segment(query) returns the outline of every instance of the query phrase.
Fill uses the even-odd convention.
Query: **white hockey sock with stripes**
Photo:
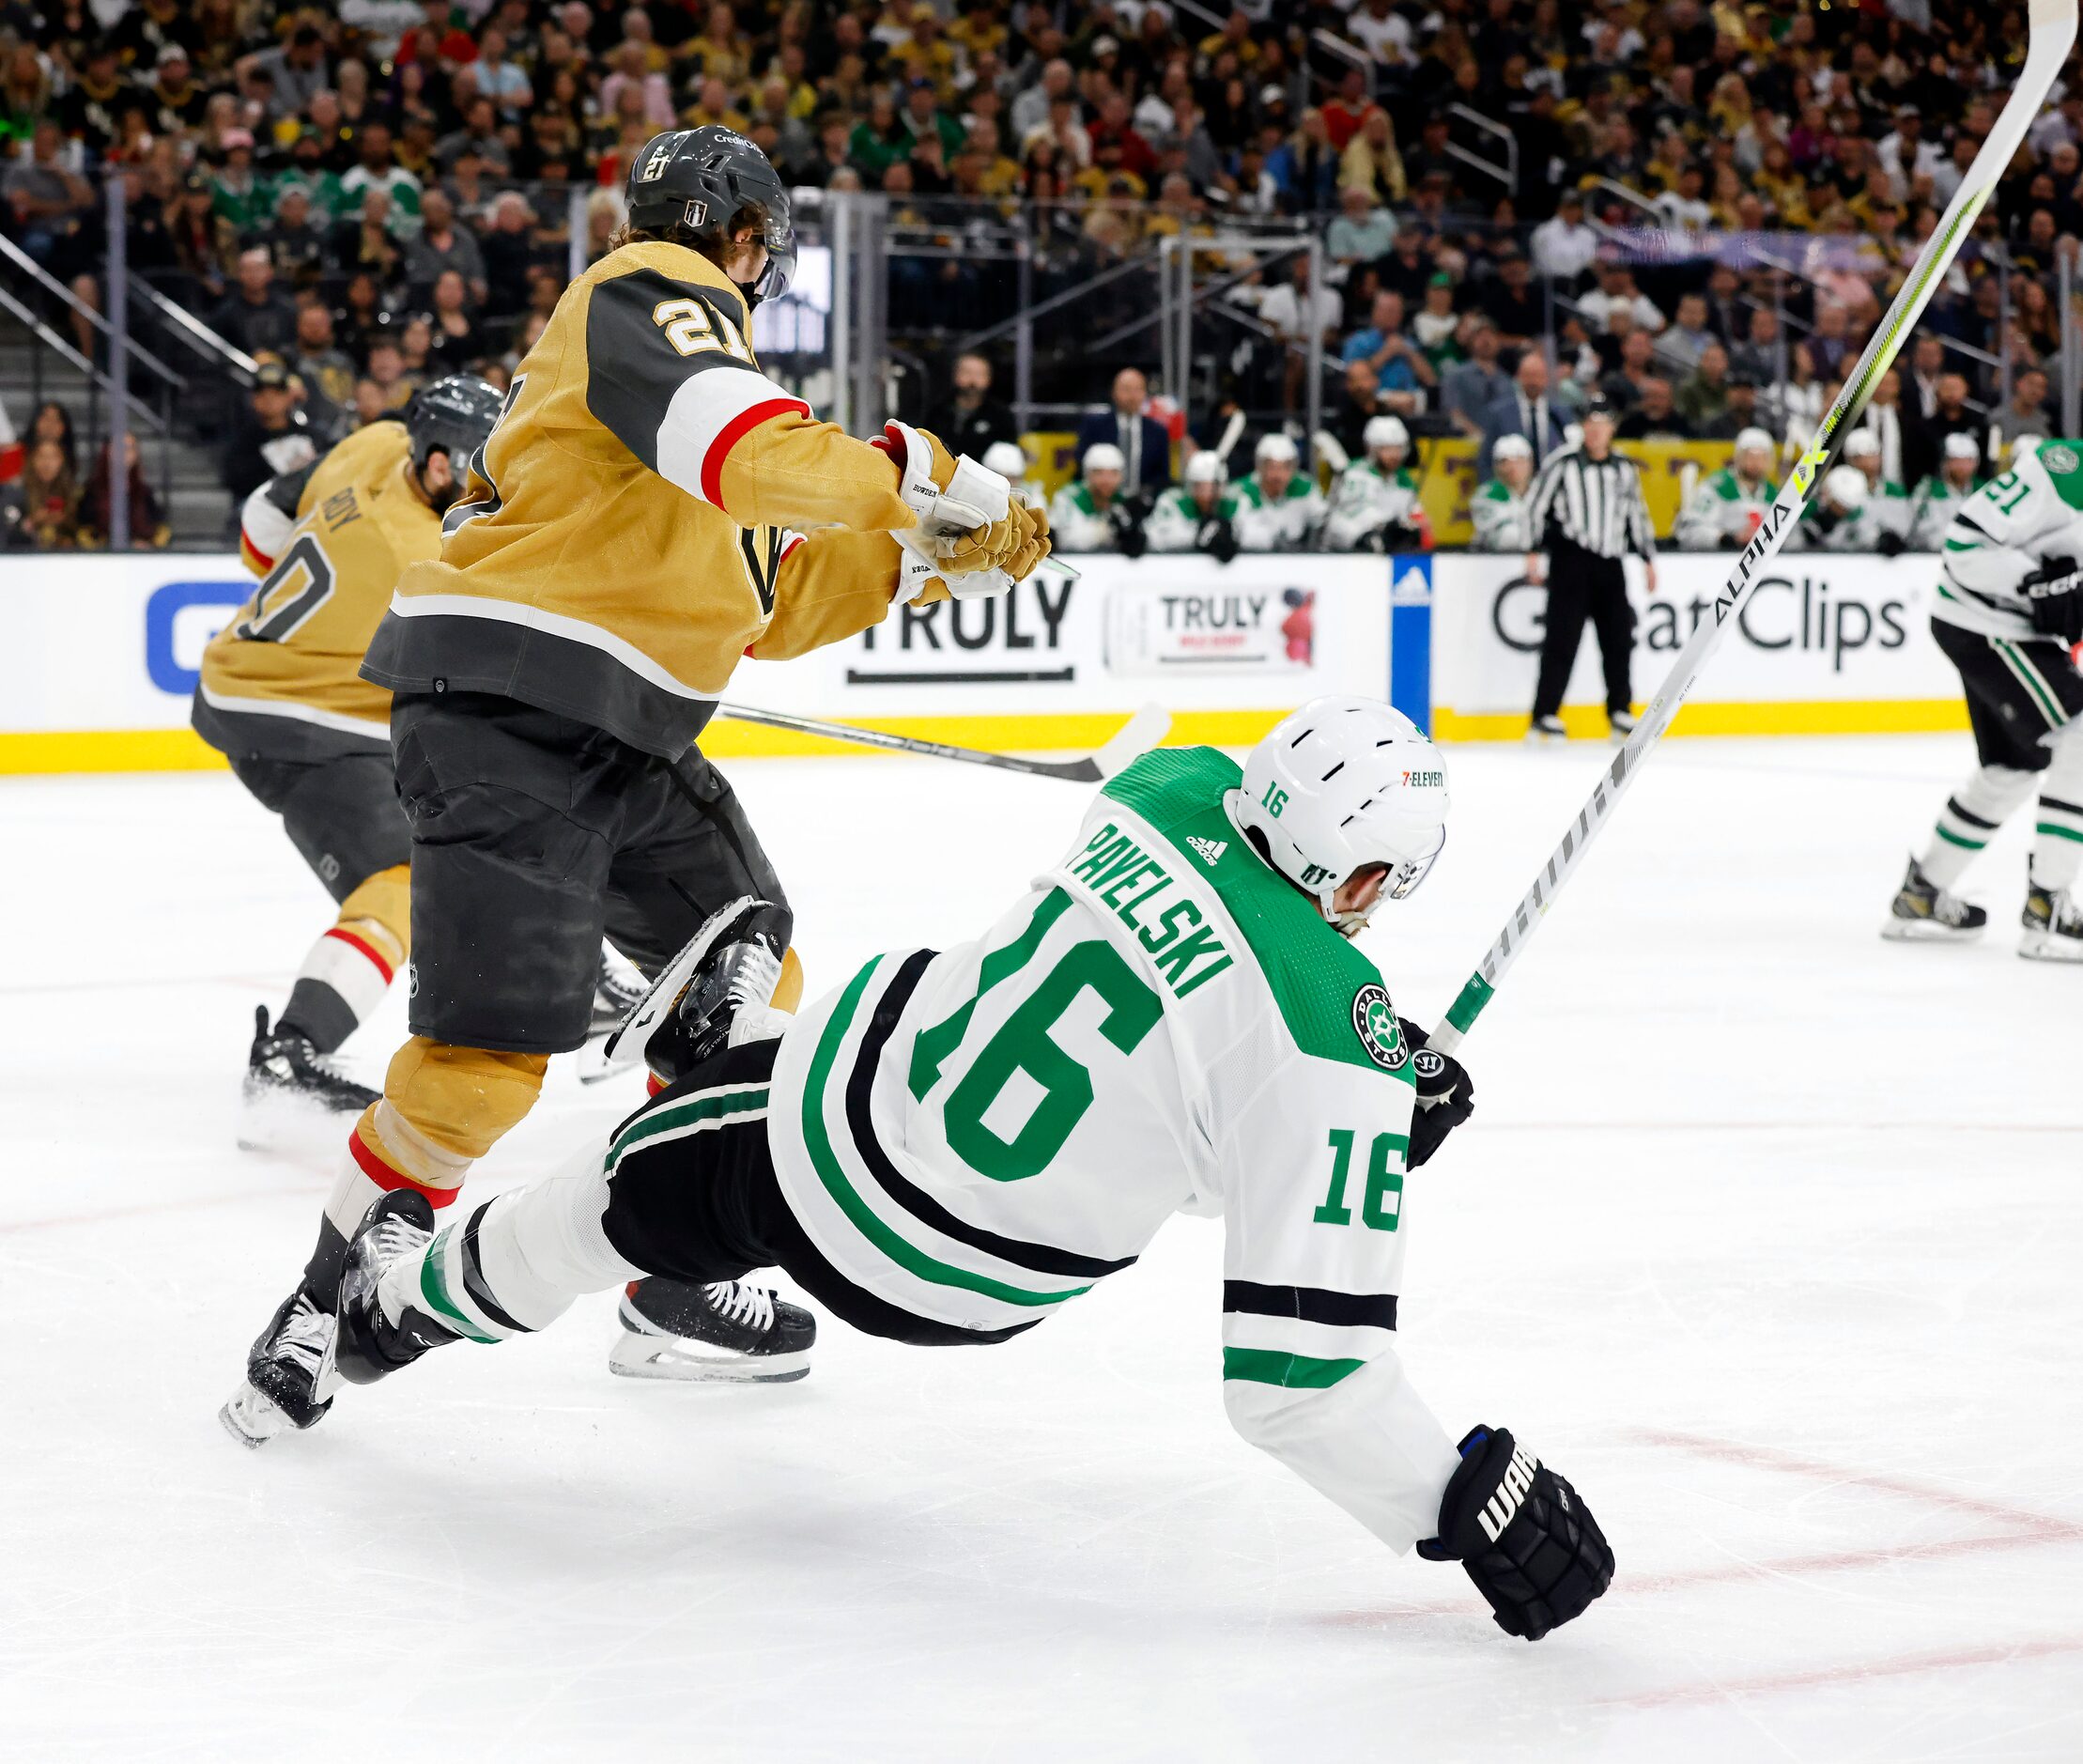
[[[335,924],[316,940],[302,964],[277,1028],[289,1027],[306,1036],[319,1052],[334,1052],[383,1000],[397,965],[372,927],[362,930]]]
[[[2083,864],[2083,724],[2070,723],[2052,739],[2052,757],[2047,770],[2039,776],[2040,789],[2031,853],[2031,876],[2036,883],[2054,890],[2070,889]]]
[[[598,1153],[591,1153],[579,1170],[502,1195],[439,1230],[424,1250],[386,1269],[378,1293],[385,1314],[395,1323],[409,1304],[473,1339],[490,1342],[548,1327],[582,1293],[621,1287],[645,1274],[614,1252],[602,1229],[609,1194]]]
[[[1926,877],[1943,890],[1952,891],[1967,868],[2004,822],[2029,796],[2039,774],[1983,765],[1947,802],[1937,820],[1930,844],[1918,862]]]

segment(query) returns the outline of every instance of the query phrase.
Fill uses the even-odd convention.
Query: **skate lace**
[[[710,1283],[703,1290],[713,1308],[730,1321],[763,1332],[771,1327],[775,1320],[774,1295],[769,1292],[740,1281]]]
[[[433,1235],[432,1230],[419,1227],[402,1215],[389,1215],[380,1221],[371,1234],[378,1267],[386,1269],[401,1257],[415,1254],[429,1243]]]
[[[306,1373],[316,1376],[318,1371],[331,1338],[332,1317],[319,1309],[309,1294],[300,1294],[296,1307],[285,1321],[273,1345],[275,1357],[291,1361]]]
[[[781,962],[763,942],[745,945],[745,952],[730,983],[727,996],[733,1010],[767,1005],[771,1000],[781,975]]]

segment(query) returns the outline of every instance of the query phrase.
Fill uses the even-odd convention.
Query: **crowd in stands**
[[[1103,259],[1240,221],[1300,224],[1322,249],[1267,263],[1235,296],[1255,323],[1183,437],[1093,418],[1084,442],[1123,454],[1080,481],[1103,510],[1104,472],[1121,470],[1130,500],[1152,505],[1203,448],[1218,454],[1230,499],[1281,508],[1245,522],[1321,538],[1330,503],[1299,526],[1275,441],[1300,444],[1294,484],[1335,501],[1324,462],[1406,473],[1439,436],[1473,439],[1488,484],[1507,437],[1545,459],[1595,395],[1619,409],[1621,440],[1769,438],[1774,453],[1803,439],[1828,405],[1989,127],[2024,51],[2024,7],[1933,0],[1767,5],[1699,0],[1239,0],[1217,29],[1154,0],[344,0],[325,8],[255,0],[0,0],[0,230],[91,307],[104,302],[101,179],[123,181],[129,262],[264,367],[224,427],[225,486],[238,493],[290,454],[399,407],[428,379],[464,367],[501,382],[531,344],[569,271],[605,248],[629,158],[659,128],[717,121],[746,131],[798,186],[885,192],[900,220],[995,213]],[[1914,347],[1875,401],[1882,482],[1905,500],[1973,437],[1978,475],[1998,471],[2019,435],[2053,432],[2048,376],[2061,332],[2057,272],[2083,235],[2083,86],[2072,70],[1981,219]],[[892,310],[954,309],[979,270],[959,250],[891,260]],[[1312,344],[1326,364],[1320,432],[1304,433]],[[1517,190],[1475,163],[1508,152],[1467,110],[1508,132]],[[1393,470],[1375,441],[1392,418],[1406,437]],[[1208,467],[1176,493],[1207,493]]]

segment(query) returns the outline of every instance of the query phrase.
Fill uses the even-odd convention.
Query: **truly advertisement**
[[[1928,633],[1936,560],[1918,553],[1894,557],[1783,553],[1769,562],[1690,694],[1685,716],[1694,729],[1782,731],[1958,727],[1959,680]],[[1523,720],[1530,710],[1548,607],[1546,590],[1525,579],[1520,558],[1462,555],[1434,560],[1433,688],[1444,735],[1501,735],[1503,718]],[[1627,565],[1637,626],[1631,663],[1634,699],[1642,704],[1661,685],[1682,647],[1713,611],[1735,561],[1732,554],[1665,554],[1657,561],[1657,593],[1649,594],[1640,561]],[[1565,698],[1565,709],[1603,704],[1603,677],[1595,633],[1585,630]],[[1745,724],[1741,705],[1779,706]]]

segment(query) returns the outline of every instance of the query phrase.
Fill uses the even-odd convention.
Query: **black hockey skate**
[[[220,1419],[234,1438],[249,1447],[258,1447],[284,1431],[313,1427],[326,1414],[338,1381],[333,1368],[334,1319],[301,1283],[277,1310],[248,1354],[246,1381],[220,1411]]]
[[[243,1109],[239,1142],[243,1150],[266,1149],[271,1138],[270,1128],[288,1116],[307,1120],[357,1116],[379,1099],[379,1092],[351,1079],[334,1056],[319,1052],[304,1035],[270,1028],[266,1006],[256,1007],[255,1034],[242,1090]]]
[[[610,1370],[623,1376],[696,1382],[790,1382],[806,1377],[817,1326],[811,1313],[746,1281],[691,1284],[653,1276],[627,1286],[617,1313],[625,1332],[610,1354]]]
[[[577,1058],[577,1072],[581,1083],[593,1085],[611,1076],[622,1068],[607,1060],[606,1044],[643,999],[648,986],[640,971],[603,946],[603,967],[597,982],[587,1034]]]
[[[1944,892],[1925,876],[1913,857],[1880,934],[1890,940],[1964,941],[1979,936],[1987,924],[1987,911]]]
[[[1538,745],[1567,740],[1566,730],[1558,716],[1543,716],[1532,719],[1524,739],[1528,744]]]
[[[350,1246],[342,1279],[335,1355],[340,1378],[357,1385],[371,1384],[415,1361],[431,1348],[464,1338],[436,1319],[409,1305],[394,1325],[384,1314],[377,1291],[384,1271],[401,1257],[416,1254],[432,1239],[434,1227],[433,1209],[424,1197],[412,1189],[383,1194],[368,1210]]]
[[[668,1085],[727,1048],[734,1022],[742,1012],[767,1009],[780,977],[787,925],[785,910],[764,902],[746,902],[722,910],[704,924],[695,940],[708,939],[708,947],[694,967],[676,1005],[649,1039],[643,1055],[649,1069]]]
[[[2053,890],[2029,877],[2029,893],[2020,918],[2023,930],[2017,952],[2026,959],[2058,962],[2083,962],[2083,911],[2065,890]]]

